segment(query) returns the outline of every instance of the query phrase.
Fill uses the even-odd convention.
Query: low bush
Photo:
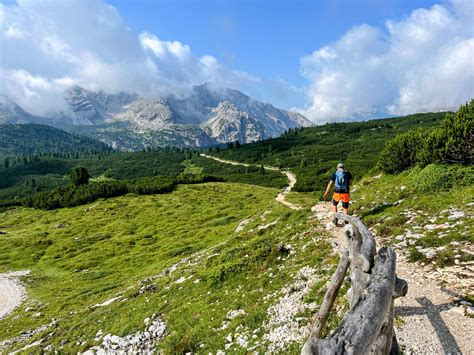
[[[398,173],[417,164],[417,156],[423,137],[423,131],[419,130],[414,130],[398,135],[393,139],[387,142],[379,157],[379,166],[384,172],[392,174],[394,173]]]
[[[431,164],[422,169],[418,167],[410,171],[409,178],[414,189],[418,192],[427,192],[446,191],[456,186],[468,186],[474,184],[474,167],[471,166],[465,167],[458,165]]]
[[[439,127],[428,131],[418,130],[409,131],[398,135],[393,139],[387,142],[379,157],[378,166],[382,171],[390,174],[399,173],[416,165],[425,166],[434,163],[472,165],[474,157],[474,99],[470,102],[461,106],[456,113],[452,114],[448,113],[440,123]]]

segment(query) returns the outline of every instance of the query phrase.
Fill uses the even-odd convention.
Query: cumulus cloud
[[[144,95],[161,95],[181,92],[197,84],[205,82],[244,88],[248,83],[257,83],[259,79],[244,72],[233,70],[222,65],[215,57],[208,55],[196,57],[189,46],[178,41],[165,41],[148,32],[138,34],[129,29],[115,8],[100,0],[46,0],[41,2],[34,0],[18,0],[16,4],[8,5],[0,4],[0,39],[2,55],[0,73],[0,93],[8,96],[29,112],[40,115],[52,114],[65,109],[66,105],[62,99],[64,90],[75,84],[94,90],[102,89],[109,92],[132,91]]]
[[[383,28],[376,27],[365,24],[352,28],[336,42],[317,50],[301,59],[301,74],[311,82],[308,91],[309,104],[303,112],[312,120],[319,123],[371,117],[390,114],[394,115],[425,111],[454,110],[460,104],[474,97],[474,35],[473,30],[474,14],[472,1],[453,1],[450,6],[435,5],[428,9],[417,9],[407,17],[400,20],[388,20]]]

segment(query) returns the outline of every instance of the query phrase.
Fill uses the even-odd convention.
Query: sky
[[[186,92],[194,85],[207,82],[238,89],[255,98],[285,109],[296,109],[316,123],[353,120],[430,111],[451,110],[474,97],[474,2],[469,0],[424,1],[418,0],[334,0],[330,1],[288,0],[57,0],[0,1],[0,93],[9,97],[32,114],[46,115],[64,110],[64,90],[75,84],[93,90],[132,91],[149,96]]]

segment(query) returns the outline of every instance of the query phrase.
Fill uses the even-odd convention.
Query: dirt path
[[[405,256],[397,252],[397,275],[406,280],[409,286],[407,295],[395,300],[395,314],[401,324],[396,329],[397,338],[402,349],[410,354],[474,354],[474,318],[466,316],[467,305],[462,305],[459,301],[462,297],[453,292],[439,287],[430,279],[426,277],[426,272],[420,270],[418,265],[407,261]],[[332,241],[336,248],[342,250],[345,246],[344,228],[333,226],[331,221],[330,203],[317,203],[312,209],[314,218],[318,219],[333,236]]]
[[[25,296],[25,290],[19,281],[19,277],[27,275],[30,271],[19,271],[15,272],[0,274],[0,320],[7,315],[17,307],[21,304]]]
[[[270,166],[264,166],[264,169],[267,170],[276,171],[286,175],[288,180],[288,185],[276,196],[275,200],[280,203],[294,210],[299,210],[302,208],[290,202],[286,201],[285,196],[290,192],[297,182],[296,175],[288,171],[284,171],[276,167]],[[200,154],[200,156],[220,162],[225,164],[238,165],[247,167],[252,166],[259,166],[254,164],[241,163],[236,161],[226,160],[215,157],[205,154]]]

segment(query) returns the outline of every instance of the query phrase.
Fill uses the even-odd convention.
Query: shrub
[[[419,130],[413,130],[396,136],[395,138],[387,142],[379,157],[379,161],[378,165],[381,170],[387,173],[393,174],[394,173],[398,173],[417,164],[417,151],[421,148],[420,143],[423,138],[423,131]]]
[[[448,190],[455,186],[468,186],[474,184],[474,167],[463,167],[459,165],[451,165],[431,164],[422,169],[418,168],[411,171],[409,177],[413,187],[418,192],[432,192]]]
[[[442,152],[442,158],[445,163],[459,163],[465,165],[472,165],[474,153],[474,132],[473,128],[474,110],[474,100],[472,100],[465,105],[461,106],[455,114],[448,114],[441,123],[441,129],[443,132],[443,137],[445,140],[444,148]]]
[[[85,185],[88,184],[90,176],[88,170],[83,167],[77,167],[72,170],[70,177],[72,182],[75,186]]]
[[[426,166],[433,163],[444,163],[453,164],[472,165],[474,156],[474,132],[473,128],[474,108],[474,99],[460,107],[456,113],[452,114],[448,113],[441,122],[439,127],[426,132],[421,130],[411,131],[399,135],[387,142],[379,157],[378,167],[383,171],[387,173],[398,173],[416,165]]]
[[[160,194],[167,193],[172,191],[175,185],[175,183],[172,179],[164,177],[144,177],[138,179],[130,180],[126,182],[127,186],[129,192],[137,194]]]

